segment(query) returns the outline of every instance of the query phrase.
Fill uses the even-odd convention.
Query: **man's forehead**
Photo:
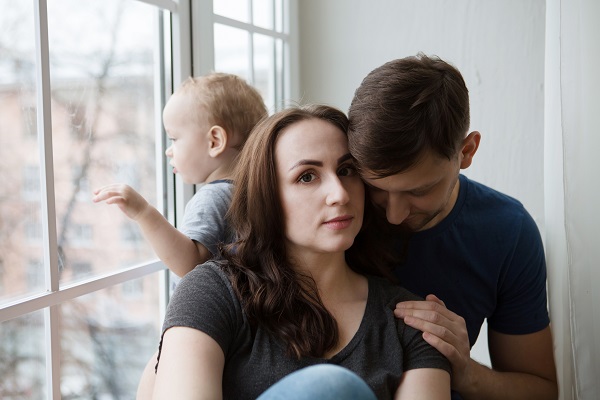
[[[364,171],[363,169],[360,173],[361,177],[367,186],[371,187],[376,189],[387,190],[386,188],[394,178],[396,174],[391,175],[382,177],[380,174],[374,173],[370,171]]]
[[[361,171],[361,176],[367,186],[374,189],[392,192],[413,191],[426,189],[431,187],[438,183],[443,177],[438,174],[433,174],[431,170],[427,173],[423,173],[420,171],[408,170],[410,171],[401,172],[382,177],[380,174],[372,173],[365,171]]]

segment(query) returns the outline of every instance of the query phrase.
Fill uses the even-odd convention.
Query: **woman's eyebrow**
[[[323,165],[324,164],[320,161],[307,159],[302,159],[304,160],[300,160],[294,164],[289,168],[289,172],[290,171],[300,166],[309,165],[318,166],[322,167]]]
[[[316,160],[306,159],[302,159],[297,162],[290,167],[289,170],[290,171],[300,166],[309,165],[322,167],[323,166],[323,162]],[[351,153],[347,153],[339,158],[338,159],[337,161],[338,165],[348,160],[348,159],[352,159]]]

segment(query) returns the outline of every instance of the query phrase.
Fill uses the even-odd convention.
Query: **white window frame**
[[[34,0],[36,52],[37,119],[40,159],[41,195],[44,269],[45,273],[45,292],[2,304],[0,308],[0,322],[23,316],[33,312],[42,310],[44,314],[44,324],[46,347],[46,399],[61,399],[60,351],[59,306],[63,303],[91,293],[143,277],[150,274],[165,270],[165,266],[159,261],[132,266],[74,283],[59,286],[59,272],[54,181],[49,58],[47,0]],[[137,0],[156,7],[164,13],[171,13],[172,43],[189,43],[189,1],[178,2],[171,0]],[[173,46],[173,55],[168,60],[165,73],[165,88],[158,88],[157,109],[162,109],[165,90],[170,90],[173,85],[169,80],[176,79],[191,69],[191,54],[189,46]],[[161,160],[157,180],[159,194],[165,191],[167,171],[164,155],[165,144],[160,113],[157,113],[157,138],[161,137],[161,145],[157,146],[157,160]],[[156,45],[162,61],[171,49],[165,49],[165,43],[157,40]],[[159,210],[173,209],[159,196],[158,201]],[[167,287],[164,277],[161,281],[163,287]],[[166,296],[167,290],[161,290],[162,297]]]
[[[41,214],[43,241],[43,257],[46,291],[0,305],[0,323],[41,310],[44,316],[47,399],[61,399],[61,392],[59,308],[61,304],[86,295],[158,272],[160,277],[160,318],[163,319],[169,294],[171,275],[160,260],[119,269],[114,272],[59,286],[59,270],[54,181],[48,34],[47,0],[33,0],[34,4],[36,44],[36,75],[38,143],[40,152]],[[164,41],[156,40],[158,58],[168,61],[162,66],[157,63],[157,68],[164,68],[165,85],[156,85],[156,110],[162,110],[169,94],[189,76],[206,74],[214,69],[214,53],[213,26],[215,22],[282,39],[286,48],[283,68],[285,79],[283,92],[286,99],[298,98],[298,81],[297,0],[285,0],[284,24],[288,26],[285,33],[269,30],[216,15],[212,12],[212,0],[136,0],[162,9],[164,23],[159,26],[159,32],[170,30],[172,35],[164,35]],[[161,112],[155,114],[157,130],[157,193],[167,194],[157,197],[157,206],[170,222],[178,226],[181,222],[185,205],[194,193],[194,186],[184,184],[179,177],[171,174],[164,155],[166,140],[163,134]]]

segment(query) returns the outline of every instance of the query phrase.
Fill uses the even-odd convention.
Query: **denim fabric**
[[[357,375],[353,372],[347,369],[336,365],[326,364],[320,364],[304,368],[288,375],[272,386],[256,400],[337,400],[341,399],[356,400],[376,400],[376,396],[366,383]]]

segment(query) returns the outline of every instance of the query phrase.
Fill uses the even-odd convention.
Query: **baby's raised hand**
[[[95,190],[93,192],[94,196],[92,201],[96,203],[104,201],[108,204],[115,204],[131,219],[136,220],[142,213],[148,205],[148,202],[139,193],[129,186],[124,184],[111,184]]]

